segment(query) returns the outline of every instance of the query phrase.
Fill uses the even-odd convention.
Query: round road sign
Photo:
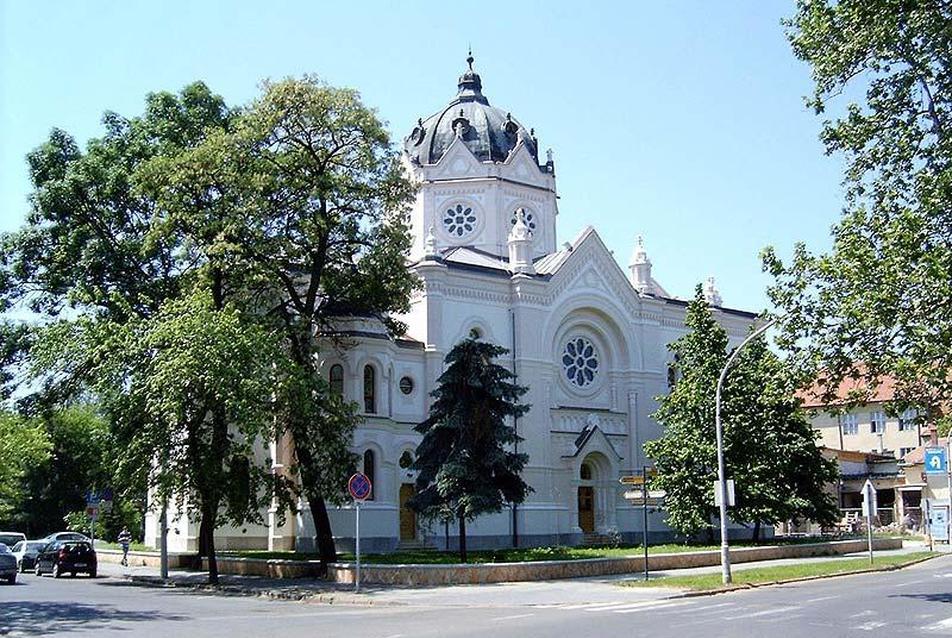
[[[363,473],[358,472],[351,476],[348,482],[348,489],[351,495],[355,500],[362,501],[366,500],[371,495],[372,487],[370,479]]]

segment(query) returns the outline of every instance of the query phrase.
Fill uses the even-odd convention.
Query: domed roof
[[[412,162],[420,164],[433,164],[439,161],[456,138],[460,137],[475,157],[481,161],[504,162],[520,139],[538,163],[537,144],[532,131],[528,130],[507,112],[492,106],[482,92],[481,77],[472,69],[473,59],[471,52],[467,60],[468,68],[459,78],[457,96],[442,110],[424,120],[418,120],[417,125],[404,140],[404,148]]]

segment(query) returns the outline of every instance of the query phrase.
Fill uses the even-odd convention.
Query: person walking
[[[117,540],[121,547],[123,554],[121,562],[122,566],[128,566],[128,554],[130,545],[132,538],[131,534],[126,526],[124,526],[119,535]]]

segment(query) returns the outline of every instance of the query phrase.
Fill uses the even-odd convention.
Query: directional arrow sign
[[[943,447],[925,448],[925,472],[928,474],[942,474],[946,473],[948,467],[946,449]]]

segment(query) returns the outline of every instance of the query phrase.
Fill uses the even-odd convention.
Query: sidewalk
[[[566,580],[446,586],[425,588],[401,588],[372,585],[361,588],[360,593],[354,593],[352,586],[311,579],[272,579],[248,576],[222,575],[219,591],[225,594],[249,595],[332,604],[401,606],[405,605],[428,606],[514,607],[587,604],[616,602],[621,603],[645,602],[680,596],[681,590],[661,587],[647,588],[619,587],[618,583],[625,580],[640,579],[640,573]],[[101,575],[122,578],[144,585],[162,586],[156,568],[123,566],[104,563],[99,566]],[[866,557],[865,552],[838,556],[773,560],[735,565],[734,571],[770,566]],[[172,571],[169,578],[174,587],[208,588],[206,572]],[[651,579],[666,576],[718,572],[721,566],[712,566],[650,573]],[[903,549],[877,552],[877,555],[895,555],[925,550],[924,544],[907,541]],[[936,550],[949,552],[949,547],[936,545]]]

